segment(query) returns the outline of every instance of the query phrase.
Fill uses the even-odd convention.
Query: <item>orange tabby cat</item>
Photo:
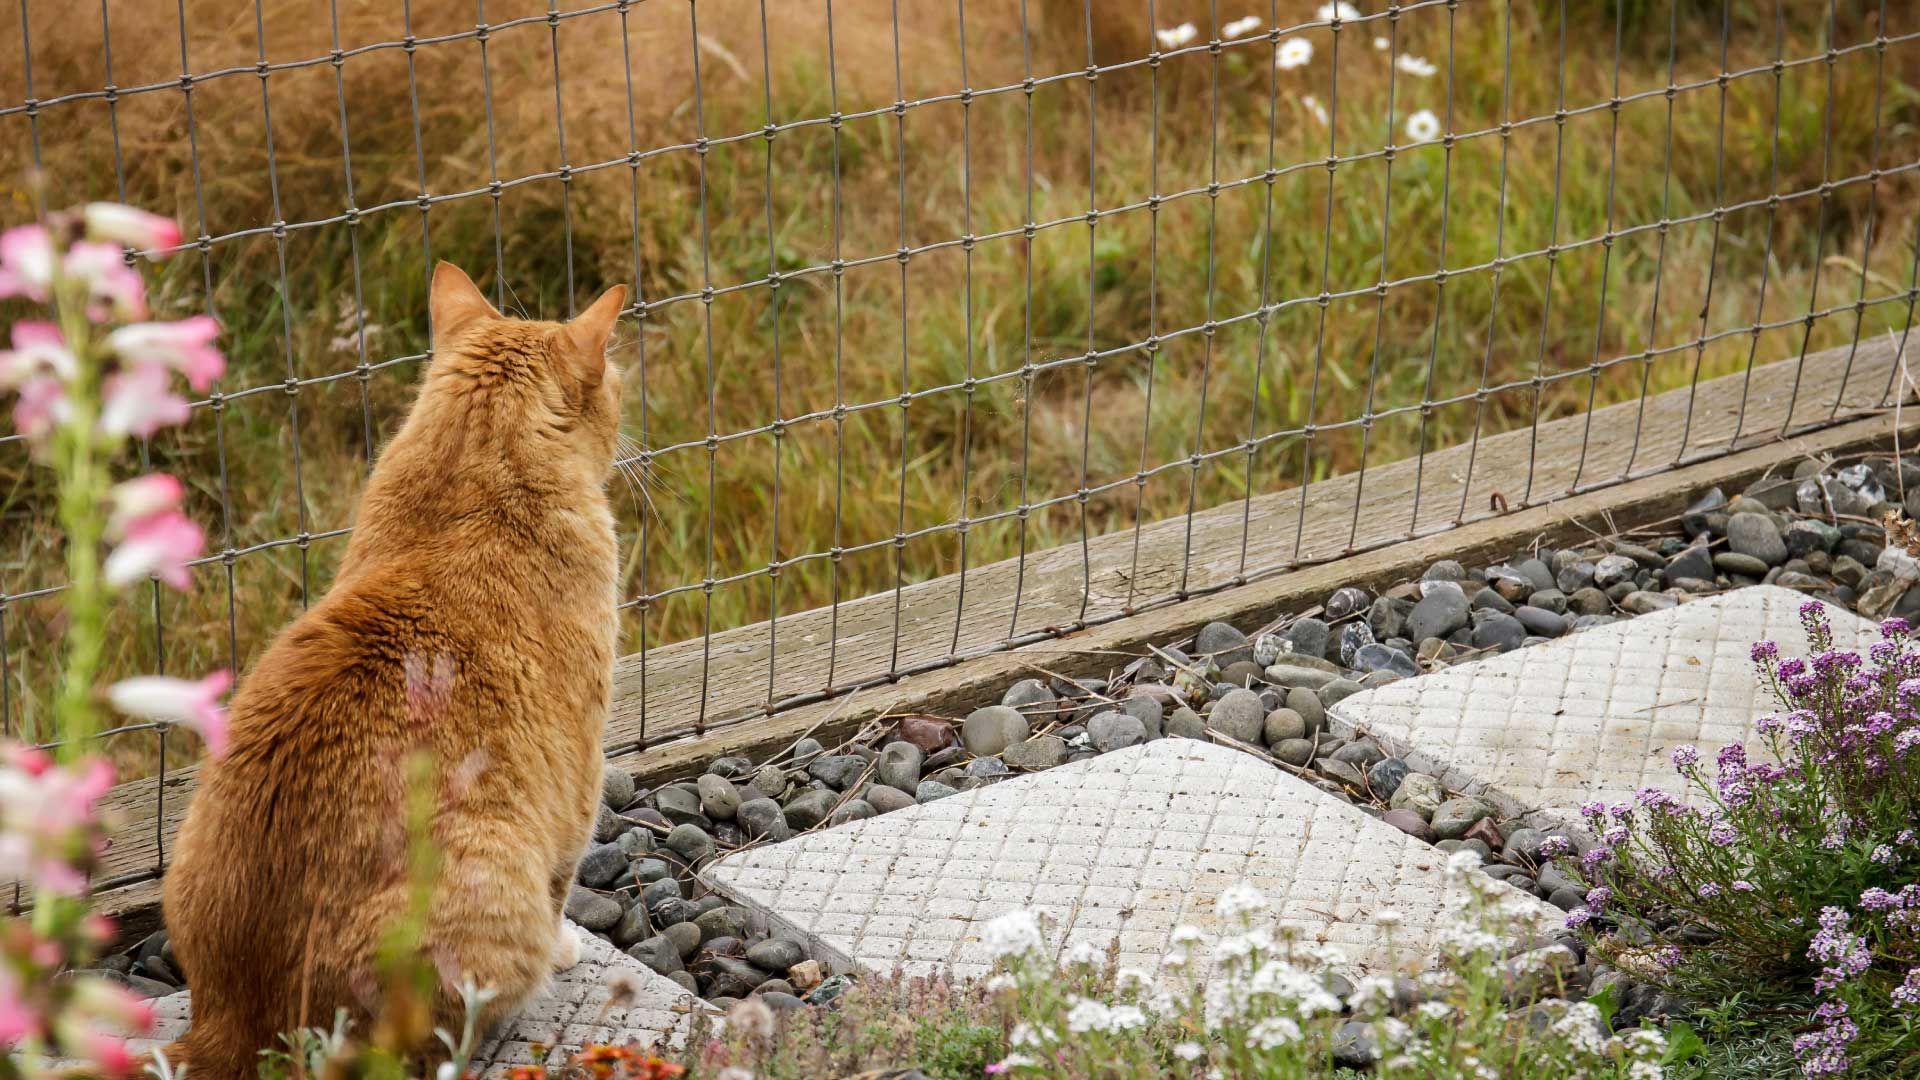
[[[329,1025],[338,1006],[365,1020],[376,984],[375,952],[408,897],[405,760],[424,750],[439,767],[432,833],[443,862],[426,929],[426,948],[441,979],[432,1022],[459,1031],[458,987],[465,978],[498,991],[482,1018],[490,1027],[578,957],[560,914],[597,809],[616,630],[616,539],[605,487],[615,452],[621,374],[604,356],[626,289],[617,286],[566,325],[503,318],[457,267],[440,263],[430,290],[434,353],[411,413],[372,471],[334,587],[269,646],[232,699],[230,750],[203,768],[163,889],[166,924],[193,994],[193,1027],[169,1057],[185,1056],[194,1080],[241,1080],[255,1075],[257,1052],[297,1025]]]

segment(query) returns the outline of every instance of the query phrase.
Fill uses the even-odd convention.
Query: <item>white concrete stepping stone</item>
[[[572,923],[568,925],[581,939],[581,960],[573,967],[556,975],[547,993],[531,1001],[495,1035],[480,1041],[471,1068],[484,1075],[498,1073],[512,1065],[558,1063],[588,1044],[682,1045],[694,1011],[702,1007],[697,997]],[[150,1038],[133,1041],[136,1051],[143,1052],[180,1038],[190,1024],[190,992],[184,991],[154,1001],[156,1024]],[[609,1007],[617,982],[630,990],[624,1003]]]
[[[1589,800],[1620,801],[1648,784],[1680,794],[1682,781],[1668,759],[1673,746],[1695,743],[1709,762],[1722,744],[1753,740],[1755,720],[1777,708],[1751,663],[1750,648],[1760,639],[1778,642],[1782,658],[1805,654],[1808,642],[1797,613],[1807,597],[1780,587],[1755,585],[1356,694],[1330,709],[1335,727],[1365,733],[1417,769],[1438,774],[1449,787],[1484,796],[1509,815],[1552,827],[1577,828],[1579,804]],[[1827,604],[1837,644],[1864,647],[1878,637],[1873,623]]]
[[[1052,919],[1051,940],[1064,946],[1119,944],[1119,963],[1156,970],[1176,927],[1188,923],[1211,935],[1238,929],[1219,925],[1212,908],[1222,890],[1242,882],[1258,887],[1283,921],[1299,928],[1304,939],[1336,944],[1360,972],[1427,960],[1435,927],[1449,918],[1443,853],[1246,753],[1194,740],[1165,739],[730,856],[704,871],[709,884],[782,932],[805,938],[843,968],[976,977],[992,966],[980,936],[988,920],[1020,908]],[[1559,923],[1558,911],[1503,885],[1546,928]],[[1405,919],[1391,934],[1373,916],[1390,907]]]

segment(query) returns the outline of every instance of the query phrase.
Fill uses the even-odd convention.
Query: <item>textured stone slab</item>
[[[1555,826],[1574,827],[1579,804],[1590,799],[1621,801],[1646,784],[1679,792],[1681,779],[1668,760],[1673,746],[1696,743],[1708,758],[1721,745],[1752,739],[1755,720],[1776,708],[1771,692],[1757,677],[1750,658],[1751,645],[1766,638],[1778,642],[1785,657],[1804,653],[1808,644],[1797,613],[1807,597],[1787,589],[1756,585],[1357,694],[1333,706],[1334,724],[1372,736],[1415,767],[1440,775],[1450,787],[1486,796],[1508,814]],[[1878,637],[1872,623],[1828,604],[1837,642],[1864,645]]]
[[[556,975],[547,993],[529,1002],[503,1029],[478,1045],[472,1067],[483,1074],[500,1072],[510,1065],[558,1062],[587,1044],[679,1045],[686,1037],[692,1011],[700,1007],[699,1000],[676,984],[570,923],[582,942],[580,963]],[[177,1039],[187,1030],[190,1020],[190,992],[181,992],[155,1001],[156,1023],[152,1038],[135,1041],[136,1049],[144,1051]],[[628,989],[625,1003],[609,1007],[617,983]]]
[[[845,966],[920,974],[943,970],[964,978],[984,973],[992,963],[980,940],[986,922],[1011,910],[1026,908],[1053,920],[1053,940],[1103,948],[1118,942],[1120,964],[1156,968],[1181,924],[1220,933],[1212,908],[1221,891],[1240,882],[1259,887],[1280,917],[1310,939],[1337,945],[1360,971],[1425,961],[1435,925],[1451,917],[1442,867],[1446,854],[1247,754],[1208,743],[1169,738],[732,856],[706,869],[708,883],[784,931],[803,936]],[[1557,911],[1501,885],[1545,926],[1558,922]],[[1373,916],[1390,907],[1405,919],[1391,935]]]

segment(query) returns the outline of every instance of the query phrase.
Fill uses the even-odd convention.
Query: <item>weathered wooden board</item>
[[[1896,370],[1895,342],[1881,340],[1758,368],[1749,379],[1736,376],[1515,432],[1313,484],[1306,492],[1282,491],[1145,527],[1128,531],[1050,550],[968,571],[963,591],[956,575],[907,587],[897,608],[892,592],[841,603],[837,612],[820,609],[623,658],[616,674],[616,703],[607,738],[609,756],[651,778],[673,774],[720,752],[776,747],[821,722],[843,731],[892,707],[933,711],[968,705],[1036,664],[1083,674],[1107,667],[1106,653],[1178,636],[1213,618],[1256,619],[1324,593],[1333,583],[1381,581],[1442,557],[1504,551],[1534,534],[1570,530],[1578,520],[1642,521],[1672,512],[1687,492],[1709,483],[1737,483],[1806,454],[1858,448],[1892,437],[1893,424],[1878,417],[1812,433],[1815,427],[1877,411]],[[104,893],[102,903],[138,925],[150,925],[158,887],[151,880],[185,809],[195,773],[191,767],[120,786],[110,799],[123,824],[107,857],[105,877],[125,883]],[[1902,436],[1914,442],[1920,411],[1902,418]],[[1000,652],[1009,636],[1042,642]],[[1492,510],[1496,491],[1504,496],[1506,512]],[[1811,432],[1782,444],[1783,433]],[[1298,568],[1339,561],[1308,573]]]

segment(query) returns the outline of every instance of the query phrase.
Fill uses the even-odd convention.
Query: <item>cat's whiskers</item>
[[[643,514],[650,514],[657,522],[660,517],[658,509],[652,498],[651,489],[652,478],[649,474],[650,460],[639,443],[622,432],[616,431],[616,454],[614,466],[641,507]]]

